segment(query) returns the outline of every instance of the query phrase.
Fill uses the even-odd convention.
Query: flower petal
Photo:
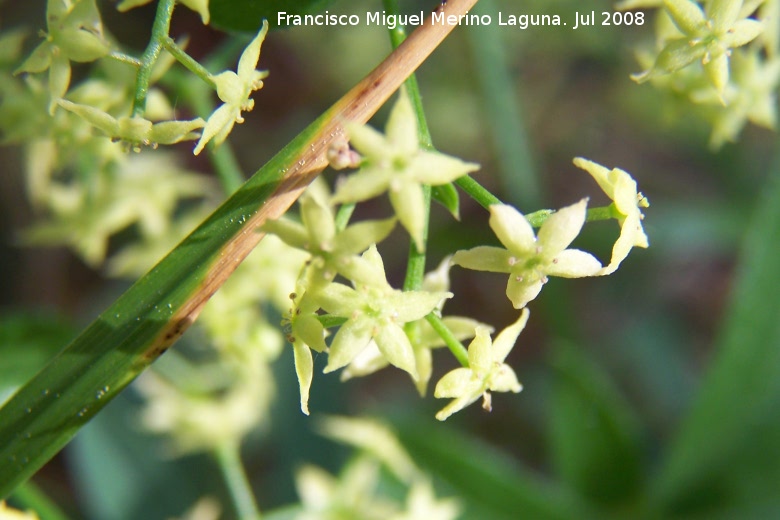
[[[417,320],[422,318],[434,310],[443,299],[450,298],[454,295],[448,292],[406,291],[394,291],[385,297],[385,307],[392,310],[394,319],[401,323],[405,323]]]
[[[328,358],[328,362],[323,373],[329,373],[347,365],[368,345],[374,331],[375,325],[375,321],[362,316],[353,320],[349,320],[340,328],[335,337],[331,346]]]
[[[521,331],[525,328],[530,312],[527,308],[524,308],[517,321],[508,327],[501,331],[493,342],[492,351],[492,361],[502,363],[514,346]]]
[[[250,43],[243,52],[239,61],[237,69],[237,73],[240,78],[245,81],[253,75],[258,63],[262,44],[268,31],[268,22],[263,19],[263,24],[261,29],[254,39]]]
[[[422,183],[435,186],[449,183],[469,173],[479,170],[480,166],[475,163],[471,163],[437,152],[419,151],[406,171],[409,176]]]
[[[475,376],[481,379],[487,376],[493,365],[492,343],[488,329],[481,327],[477,327],[475,331],[475,336],[468,348],[468,354],[469,368]]]
[[[479,246],[472,249],[457,251],[452,258],[452,263],[468,269],[483,271],[494,272],[507,273],[511,272],[513,255],[505,249],[491,246]]]
[[[490,206],[490,226],[503,245],[511,252],[516,255],[526,255],[534,252],[536,245],[536,238],[533,229],[531,225],[520,212],[513,207],[508,205],[499,204]]]
[[[575,204],[561,209],[550,216],[541,227],[538,233],[538,244],[542,249],[541,254],[545,259],[550,260],[566,248],[576,237],[580,232],[585,221],[587,200],[583,199]]]
[[[381,242],[388,236],[395,226],[396,221],[395,217],[381,220],[362,221],[349,226],[335,237],[334,250],[343,254],[358,254],[363,252],[370,246]]]
[[[312,246],[318,250],[330,251],[334,248],[333,239],[336,234],[336,230],[333,213],[330,207],[321,204],[313,197],[305,196],[301,198],[301,218],[306,229]]]
[[[300,341],[295,341],[293,345],[295,369],[299,384],[301,410],[305,415],[309,415],[309,411],[308,404],[310,388],[313,377],[313,361],[310,349]]]
[[[473,378],[473,372],[467,368],[459,367],[447,373],[438,381],[434,391],[435,398],[453,398],[462,396],[468,390]]]
[[[576,278],[594,276],[602,267],[601,263],[592,255],[584,251],[573,249],[568,249],[558,254],[546,270],[547,275],[568,278]]]
[[[424,235],[426,223],[426,208],[424,196],[421,185],[417,183],[408,182],[401,182],[397,189],[393,189],[393,183],[391,180],[389,195],[391,203],[400,222],[410,235],[419,251],[425,251],[425,246]]]
[[[489,382],[489,390],[497,392],[509,392],[518,393],[522,390],[522,386],[519,382],[515,373],[509,365],[501,364],[491,375]]]
[[[355,290],[341,283],[331,283],[318,292],[315,297],[317,302],[325,311],[336,316],[346,317],[348,318],[360,307],[364,304],[362,296]]]
[[[378,196],[387,190],[391,180],[389,173],[384,168],[375,168],[368,166],[363,168],[358,172],[349,176],[344,182],[339,185],[332,199],[333,204],[357,202],[364,201]]]
[[[380,351],[389,363],[409,373],[416,382],[418,376],[413,348],[403,329],[398,325],[389,320],[380,326],[374,335],[374,339]]]
[[[419,147],[418,122],[408,95],[405,88],[402,88],[390,114],[388,120],[385,130],[386,137],[396,154],[408,157],[416,153]]]
[[[262,229],[268,233],[275,235],[288,245],[299,249],[306,250],[310,250],[309,237],[304,226],[297,222],[285,218],[281,218],[277,220],[268,220],[263,224]]]
[[[374,159],[381,158],[389,158],[392,153],[392,150],[385,137],[382,133],[367,125],[361,125],[349,122],[344,125],[351,144],[360,154]]]
[[[529,282],[523,280],[519,280],[516,276],[510,275],[506,290],[506,294],[516,310],[525,307],[529,301],[534,300],[541,290],[544,283],[540,280]]]

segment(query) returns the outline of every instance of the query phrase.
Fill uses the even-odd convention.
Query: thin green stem
[[[356,203],[348,203],[340,206],[337,212],[335,219],[335,226],[337,231],[342,231],[346,228],[350,218],[356,206]]]
[[[17,503],[19,508],[24,509],[29,509],[35,512],[40,520],[67,520],[68,518],[52,500],[44,493],[31,481],[27,481],[16,489],[12,497],[13,502]]]
[[[467,368],[469,367],[468,352],[465,346],[457,339],[449,328],[445,325],[440,317],[434,313],[430,313],[425,317],[428,322],[441,338],[444,340],[447,347],[462,366]]]
[[[215,450],[215,455],[234,505],[239,520],[257,520],[261,518],[261,514],[254,497],[240,458],[240,447],[238,443],[224,443]]]
[[[617,209],[614,203],[607,206],[591,208],[587,210],[586,222],[607,220],[623,218],[624,216]]]
[[[172,15],[175,5],[175,0],[159,0],[158,6],[152,28],[150,41],[141,58],[140,65],[136,78],[133,106],[132,112],[133,116],[140,116],[145,112],[146,99],[148,94],[151,75],[154,66],[163,48],[163,40],[168,37]]]
[[[602,221],[622,218],[623,216],[616,208],[613,203],[608,206],[596,207],[587,209],[586,218],[586,222]],[[555,210],[543,209],[532,213],[524,215],[525,217],[534,228],[539,228],[549,217],[555,213]]]
[[[484,208],[488,210],[491,205],[502,204],[502,201],[468,175],[466,175],[456,180],[455,183],[469,195],[473,199]]]
[[[180,63],[191,72],[196,75],[209,85],[213,89],[217,88],[212,76],[207,69],[189,55],[180,47],[176,43],[170,36],[166,36],[162,41],[163,47]]]
[[[406,81],[404,85],[414,108],[418,123],[418,138],[421,146],[427,149],[432,149],[432,140],[423,109],[419,87],[416,77],[413,73]],[[418,249],[413,240],[410,245],[407,264],[406,274],[403,286],[403,291],[419,290],[422,286],[425,270],[426,257],[425,252]],[[424,216],[425,220],[422,235],[423,243],[427,243],[431,195],[431,190],[430,186],[423,185],[423,192],[425,207]],[[391,42],[394,49],[401,45],[406,37],[405,28],[399,24],[393,29],[388,30]],[[397,0],[383,0],[383,5],[388,14],[397,16],[401,13]]]
[[[140,59],[120,52],[114,51],[109,54],[108,57],[117,61],[128,64],[137,68],[140,68],[142,64]]]

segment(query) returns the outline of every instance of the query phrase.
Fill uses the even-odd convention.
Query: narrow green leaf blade
[[[582,351],[570,345],[559,344],[554,353],[553,364],[557,370],[557,376],[554,382],[550,418],[553,463],[560,477],[572,487],[597,502],[607,505],[625,503],[638,493],[641,481],[641,435],[638,420],[615,385],[601,369]]]
[[[730,477],[732,462],[741,459],[743,452],[750,451],[754,437],[777,423],[777,410],[775,406],[780,400],[780,300],[778,293],[780,278],[777,249],[780,235],[780,163],[770,173],[766,188],[761,191],[756,211],[747,228],[731,303],[724,318],[724,326],[717,341],[717,353],[690,413],[672,447],[668,461],[657,482],[654,491],[659,507],[668,510],[689,510],[693,503],[716,499],[714,484]],[[780,438],[775,438],[771,447],[775,451]],[[780,486],[780,482],[774,482],[775,490]],[[780,478],[777,471],[772,478]]]
[[[461,433],[452,430],[424,424],[424,420],[418,420],[393,425],[400,439],[417,464],[455,488],[458,495],[490,512],[489,518],[571,519],[604,518],[589,505],[568,489],[547,481],[522,467],[505,454]]]

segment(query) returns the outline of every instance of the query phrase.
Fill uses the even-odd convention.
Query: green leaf
[[[0,403],[4,402],[14,391],[43,367],[67,341],[76,335],[77,330],[62,318],[24,312],[15,312],[0,317],[0,388]]]
[[[638,422],[631,409],[606,373],[599,367],[581,350],[569,345],[559,344],[556,348],[553,357],[553,364],[558,372],[553,388],[552,408],[550,412],[551,426],[551,451],[555,468],[563,480],[584,495],[606,505],[629,500],[637,494],[641,482],[640,433]]]
[[[401,441],[417,464],[452,486],[459,497],[479,505],[491,514],[479,517],[495,519],[532,518],[538,520],[604,518],[569,490],[546,481],[521,466],[508,455],[477,440],[466,436],[451,429],[443,429],[421,419],[393,425]]]
[[[780,472],[759,466],[745,467],[743,459],[758,448],[755,444],[762,438],[761,452],[780,453],[780,437],[767,435],[769,431],[778,431],[777,405],[780,401],[780,301],[777,291],[780,286],[780,271],[777,258],[777,239],[780,235],[780,164],[776,164],[759,196],[756,212],[747,227],[731,303],[724,316],[724,325],[717,339],[717,353],[701,387],[699,394],[672,447],[666,465],[655,484],[654,497],[660,508],[672,511],[688,511],[701,505],[720,500],[719,491],[727,480],[734,480],[733,465],[742,465],[741,476],[752,473],[752,479],[776,490],[780,487]]]
[[[456,189],[452,183],[432,187],[431,192],[432,199],[438,202],[448,210],[452,214],[454,218],[459,220],[459,195]]]
[[[235,31],[257,32],[261,27],[263,19],[267,19],[271,29],[288,26],[286,22],[279,23],[279,13],[294,15],[316,14],[322,11],[334,1],[331,0],[210,0],[209,7],[211,18],[211,24],[221,29]]]

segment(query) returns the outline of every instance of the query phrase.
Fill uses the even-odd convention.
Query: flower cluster
[[[459,516],[461,506],[454,498],[437,499],[430,478],[417,467],[387,426],[375,420],[328,417],[322,421],[322,433],[333,440],[343,443],[360,450],[358,456],[344,468],[339,476],[335,477],[319,467],[308,465],[299,470],[296,479],[296,485],[302,504],[302,511],[296,518],[300,520],[337,520],[345,518],[404,520],[453,520]],[[406,504],[401,504],[382,492],[382,468],[386,470],[407,489]]]
[[[718,148],[728,141],[734,141],[747,121],[769,128],[774,128],[776,119],[775,92],[780,84],[780,76],[777,55],[780,48],[777,35],[780,22],[775,14],[777,9],[777,0],[707,0],[698,2],[693,0],[625,0],[617,6],[622,9],[656,8],[658,12],[655,50],[640,50],[638,58],[645,71],[632,76],[638,83],[648,81],[658,88],[671,93],[676,98],[682,97],[697,105],[701,114],[712,124],[711,147]]]
[[[619,222],[621,231],[606,267],[590,253],[569,247],[581,231],[587,217],[587,199],[553,212],[546,210],[535,215],[543,219],[537,234],[528,218],[509,205],[490,205],[490,225],[503,247],[483,246],[457,252],[426,277],[419,290],[397,290],[387,282],[383,261],[376,245],[390,235],[396,218],[346,224],[354,203],[388,192],[398,220],[405,226],[417,251],[424,251],[425,207],[415,208],[423,184],[445,184],[478,168],[472,164],[420,147],[417,122],[406,92],[402,91],[390,114],[385,136],[367,126],[347,125],[352,144],[363,157],[355,162],[348,144],[342,142],[330,157],[335,169],[356,165],[360,170],[343,180],[332,197],[319,184],[300,199],[300,222],[287,218],[265,223],[264,231],[279,236],[285,243],[306,252],[309,257],[296,282],[291,307],[285,320],[288,341],[293,344],[303,412],[309,414],[308,402],[314,367],[312,351],[328,354],[325,373],[343,368],[342,379],[364,376],[390,365],[406,371],[423,396],[433,373],[432,350],[445,345],[459,354],[463,366],[446,374],[435,386],[435,397],[453,399],[437,416],[441,421],[482,397],[485,409],[491,408],[491,392],[520,392],[521,384],[505,361],[529,317],[528,304],[537,297],[550,276],[573,278],[607,275],[615,271],[633,247],[649,246],[642,227],[642,208],[647,207],[647,199],[638,192],[636,182],[622,169],[609,169],[579,157],[574,163],[589,172],[613,203],[600,211]],[[454,295],[449,292],[449,266],[509,274],[506,293],[513,306],[522,312],[517,320],[491,341],[492,327],[466,317],[452,316],[440,317],[444,301]],[[458,342],[474,337],[467,350]],[[337,329],[328,339],[330,328]]]

